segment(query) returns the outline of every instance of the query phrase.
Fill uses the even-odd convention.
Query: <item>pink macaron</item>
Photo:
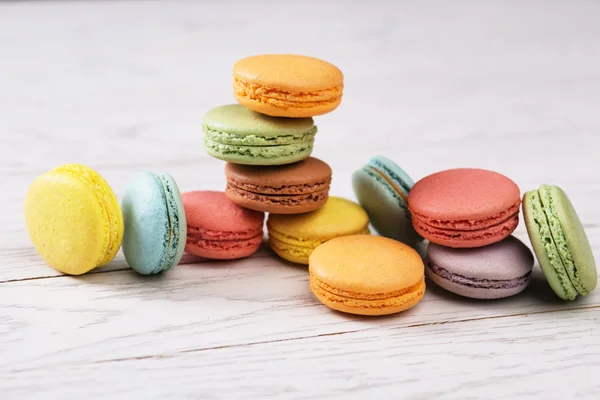
[[[505,176],[495,172],[481,169],[463,168],[443,171],[424,177],[412,187],[408,197],[409,208],[415,230],[423,237],[434,243],[444,246],[456,248],[475,248],[498,242],[510,235],[518,225],[521,200],[519,188],[512,180]]]
[[[264,213],[239,207],[228,198],[224,192],[212,191],[195,191],[182,194],[182,199],[187,221],[187,238],[185,252],[201,257],[211,259],[236,259],[249,256],[258,250],[263,238]]]

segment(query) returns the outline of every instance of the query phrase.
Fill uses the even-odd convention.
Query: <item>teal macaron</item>
[[[523,212],[528,235],[541,268],[549,284],[558,297],[565,300],[574,300],[578,295],[585,296],[595,289],[597,282],[597,272],[593,253],[583,227],[571,202],[563,190],[559,186],[541,185],[539,189],[526,192],[523,197]]]
[[[231,104],[212,109],[205,114],[202,124],[204,147],[207,153],[216,158],[236,164],[257,165],[282,165],[297,162],[306,158],[312,153],[314,140],[317,130],[312,118],[290,118],[272,117],[255,112],[237,104]]]
[[[170,269],[179,263],[183,254],[186,243],[187,233],[187,225],[185,213],[179,188],[172,176],[166,173],[153,173],[144,171],[136,174],[128,185],[121,203],[125,228],[122,248],[126,261],[133,270],[140,274],[147,275],[160,273]]]
[[[414,247],[423,240],[414,230],[410,213],[408,207],[408,195],[414,183],[410,176],[392,160],[382,156],[375,156],[370,159],[366,165],[354,172],[352,176],[352,186],[358,201],[368,214],[371,224],[380,235],[397,240]]]

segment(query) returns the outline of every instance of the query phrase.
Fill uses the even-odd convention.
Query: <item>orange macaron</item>
[[[254,111],[271,116],[298,118],[311,117],[328,113],[337,108],[341,102],[343,87],[343,74],[337,67],[323,60],[317,58],[299,55],[280,54],[270,54],[247,57],[237,62],[233,68],[233,81],[234,96],[240,104]]]
[[[384,315],[397,313],[415,306],[422,298],[425,292],[424,265],[422,259],[416,251],[407,245],[389,238],[371,235],[352,235],[332,239],[317,247],[309,257],[310,288],[320,302],[332,309],[343,312],[362,315]]]

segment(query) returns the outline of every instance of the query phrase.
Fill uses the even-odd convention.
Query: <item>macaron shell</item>
[[[538,191],[534,190],[526,193],[523,198],[523,212],[528,234],[537,259],[549,285],[560,298],[566,300],[574,300],[577,296],[577,292],[571,283],[569,277],[560,257],[558,250],[552,236],[543,208]]]
[[[92,169],[83,165],[77,164],[66,164],[54,169],[56,173],[68,175],[79,178],[93,190],[95,195],[100,203],[105,214],[108,219],[109,239],[105,255],[99,262],[97,266],[102,266],[112,261],[121,247],[124,233],[124,226],[122,212],[117,197],[108,183],[102,176]]]
[[[330,196],[325,204],[317,210],[309,213],[292,215],[270,214],[267,223],[269,231],[273,230],[285,235],[296,238],[325,241],[335,237],[349,235],[361,232],[368,228],[368,215],[357,203],[338,197]]]
[[[432,226],[449,229],[474,230],[482,229],[496,224],[507,219],[511,215],[518,212],[521,199],[518,186],[511,180],[503,175],[487,170],[468,168],[461,168],[443,171],[427,176],[416,183],[410,191],[408,199],[413,218],[419,217]]]
[[[327,184],[331,181],[332,171],[331,167],[324,162],[314,157],[310,157],[300,162],[279,167],[259,167],[242,165],[238,165],[231,163],[226,164],[225,169],[225,174],[228,179],[232,180],[238,185],[249,185],[248,190],[255,190],[263,189],[260,193],[273,194],[300,194],[320,190],[323,184]]]
[[[268,139],[264,142],[259,144],[267,144],[273,146],[278,145],[293,144],[289,142],[290,137],[301,138],[315,129],[314,121],[311,117],[298,119],[276,118],[270,116],[255,112],[239,104],[230,104],[211,109],[205,114],[202,124],[205,129],[225,133],[231,135],[232,139],[245,140],[236,144],[258,145],[257,141]],[[253,140],[247,144],[248,140]]]
[[[264,214],[259,212],[244,209],[234,204],[223,192],[217,191],[193,191],[182,194],[182,198],[188,225],[192,227],[200,227],[205,231],[225,232],[234,233],[254,232],[252,236],[259,232],[262,228],[264,220]]]
[[[338,289],[370,295],[382,294],[397,291],[417,284],[424,278],[424,264],[419,254],[412,248],[400,242],[379,236],[367,235],[351,235],[330,240],[318,247],[310,256],[310,273],[328,285]]]
[[[44,260],[57,271],[71,275],[81,275],[108,261],[113,254],[109,250],[110,246],[116,247],[118,235],[111,244],[111,230],[108,213],[101,197],[90,184],[75,174],[66,174],[54,169],[40,176],[31,184],[26,195],[24,211],[27,230],[31,240],[37,251]],[[122,222],[118,231],[122,232]]]
[[[122,206],[125,224],[125,232],[123,244],[123,251],[126,261],[135,272],[145,275],[160,273],[163,269],[167,256],[170,233],[169,217],[163,189],[161,183],[153,173],[143,171],[136,174],[129,183],[122,200]]]
[[[288,54],[266,54],[247,57],[235,63],[233,69],[234,78],[240,79],[270,88],[275,88],[285,91],[296,93],[324,90],[343,85],[343,74],[339,69],[330,63],[320,59],[308,56]]]

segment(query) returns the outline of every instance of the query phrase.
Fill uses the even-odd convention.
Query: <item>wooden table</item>
[[[474,301],[453,296],[429,282],[424,300],[412,310],[386,318],[362,318],[336,313],[319,304],[308,289],[306,267],[284,263],[265,248],[249,259],[232,262],[186,263],[161,276],[141,277],[129,270],[121,254],[111,264],[80,277],[64,277],[43,263],[32,247],[25,230],[22,206],[27,187],[38,174],[65,162],[80,162],[99,170],[120,197],[133,174],[140,169],[171,172],[183,190],[224,188],[223,163],[204,154],[199,127],[204,113],[213,107],[232,102],[231,67],[238,58],[261,53],[304,53],[329,60],[344,70],[346,83],[344,102],[334,113],[315,119],[319,127],[314,155],[330,163],[335,173],[331,194],[353,199],[350,174],[377,153],[398,161],[416,180],[441,169],[469,166],[493,169],[513,178],[524,192],[546,182],[562,186],[572,199],[598,257],[600,253],[600,160],[600,3],[588,1],[560,2],[404,2],[384,1],[362,2],[306,1],[296,3],[191,1],[67,2],[3,2],[0,6],[0,173],[2,217],[0,231],[0,399],[231,398],[324,399],[345,398],[477,399],[482,398],[541,399],[600,398],[600,290],[574,302],[559,301],[550,291],[536,264],[533,284],[521,295],[501,301]],[[528,243],[522,220],[515,235]]]

